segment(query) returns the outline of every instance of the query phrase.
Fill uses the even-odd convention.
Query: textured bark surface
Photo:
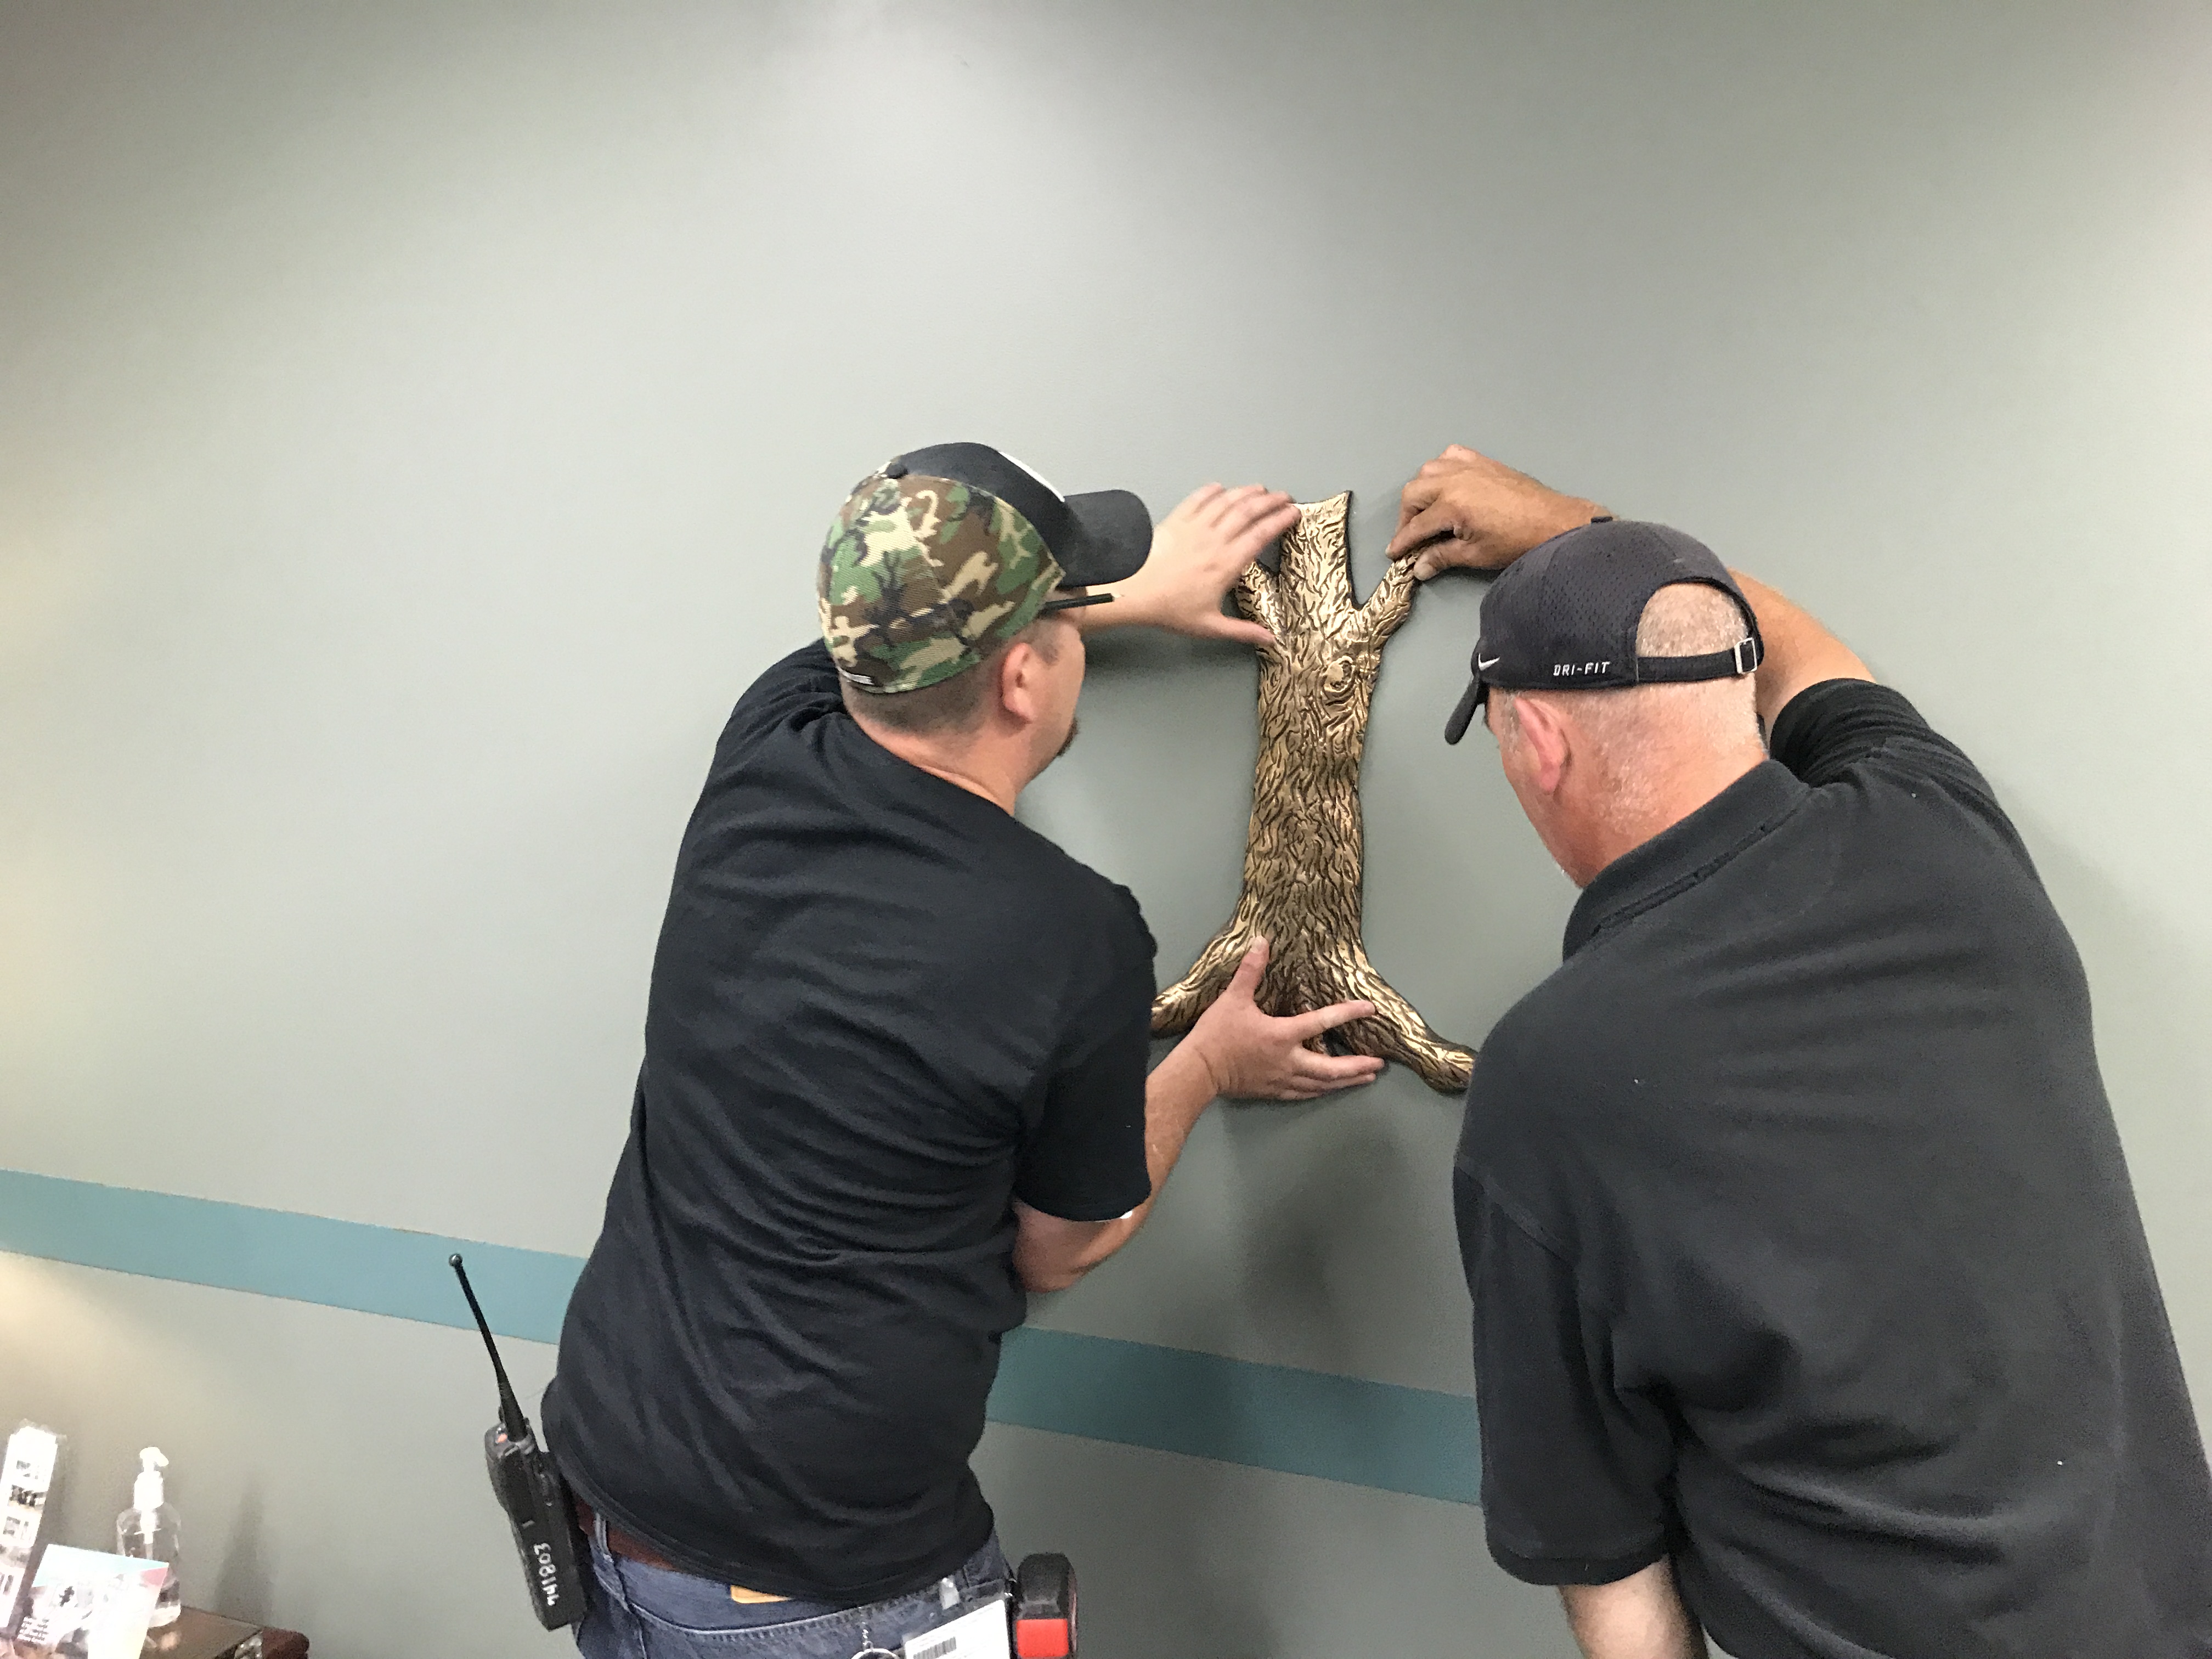
[[[1167,1036],[1186,1030],[1226,985],[1246,950],[1257,937],[1270,940],[1270,962],[1257,999],[1266,1011],[1281,1016],[1352,999],[1373,1001],[1378,1013],[1328,1033],[1339,1049],[1407,1064],[1437,1090],[1455,1092],[1467,1086],[1473,1054],[1438,1036],[1369,962],[1362,938],[1363,830],[1359,786],[1366,724],[1384,646],[1409,613],[1416,587],[1410,559],[1395,562],[1364,606],[1353,604],[1346,534],[1349,492],[1317,503],[1300,503],[1300,522],[1284,538],[1277,570],[1253,565],[1236,590],[1239,611],[1273,630],[1278,643],[1261,652],[1258,710],[1260,740],[1242,892],[1234,915],[1203,951],[1189,975],[1157,997],[1152,1030]]]

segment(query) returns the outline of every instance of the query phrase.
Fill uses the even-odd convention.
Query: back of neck
[[[1622,792],[1622,811],[1607,820],[1602,831],[1604,863],[1612,861],[1661,835],[1709,804],[1765,761],[1764,751],[1754,743],[1722,751],[1706,750],[1680,758],[1664,767],[1639,790]]]
[[[1021,775],[1005,746],[978,734],[963,734],[951,742],[941,737],[900,732],[865,720],[855,720],[866,735],[878,745],[911,765],[993,803],[1012,816],[1027,777]]]

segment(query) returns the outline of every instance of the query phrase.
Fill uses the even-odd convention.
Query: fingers
[[[1216,482],[1200,486],[1183,500],[1169,515],[1169,520],[1197,520],[1224,492],[1224,487]]]
[[[1274,635],[1262,624],[1222,614],[1218,625],[1210,629],[1207,636],[1245,644],[1258,649],[1271,647],[1278,642]]]
[[[1248,948],[1223,995],[1247,1002],[1254,1000],[1265,972],[1269,955],[1269,943],[1265,938],[1259,938]]]
[[[1272,497],[1273,506],[1261,505],[1234,538],[1231,547],[1241,568],[1252,562],[1264,548],[1286,533],[1298,523],[1301,515],[1296,504],[1286,496]]]
[[[1470,447],[1454,443],[1437,457],[1424,464],[1402,491],[1398,527],[1386,551],[1395,558],[1443,532],[1433,514],[1450,478],[1471,464],[1486,464],[1486,459]],[[1421,574],[1424,580],[1434,569]]]
[[[1291,1018],[1286,1024],[1294,1041],[1303,1042],[1352,1020],[1371,1017],[1376,1012],[1376,1004],[1366,1000],[1349,1000]]]
[[[1270,1018],[1253,1005],[1270,956],[1267,940],[1259,938],[1247,949],[1230,983],[1204,1019],[1226,1019],[1223,1037],[1232,1051],[1241,1051],[1248,1059],[1231,1066],[1228,1073],[1238,1092],[1252,1097],[1298,1101],[1375,1081],[1386,1062],[1373,1055],[1328,1054],[1302,1046],[1335,1026],[1376,1013],[1374,1003],[1364,1000],[1342,1002],[1302,1015],[1281,1018]]]
[[[1251,483],[1218,490],[1199,511],[1199,521],[1212,527],[1219,527],[1243,506],[1258,497],[1263,497],[1272,494],[1261,484]]]
[[[1459,471],[1470,464],[1496,465],[1479,453],[1463,445],[1451,444],[1439,456],[1423,465],[1419,476],[1425,477],[1439,476]]]
[[[1376,1057],[1363,1055],[1319,1055],[1301,1048],[1293,1064],[1297,1081],[1323,1090],[1342,1088],[1371,1081],[1383,1071],[1385,1061]]]
[[[1431,498],[1428,505],[1403,520],[1385,551],[1390,557],[1400,557],[1425,543],[1451,533],[1455,526],[1453,505],[1439,496]]]
[[[1279,491],[1264,490],[1255,485],[1250,495],[1235,491],[1235,499],[1226,499],[1217,524],[1224,536],[1233,538],[1242,536],[1255,524],[1287,518],[1292,523],[1297,520],[1297,508],[1287,494]]]
[[[1370,1056],[1320,1056],[1298,1049],[1290,1074],[1279,1079],[1267,1097],[1296,1101],[1316,1099],[1327,1094],[1372,1084],[1384,1069],[1384,1061]]]
[[[1215,483],[1203,486],[1187,497],[1170,516],[1187,518],[1198,526],[1218,530],[1225,537],[1234,538],[1261,520],[1288,514],[1294,523],[1297,506],[1290,493],[1255,483],[1227,489]]]
[[[1255,485],[1225,492],[1206,507],[1200,521],[1245,563],[1262,548],[1297,520],[1296,506],[1286,493]]]
[[[1398,521],[1399,531],[1418,514],[1432,504],[1440,494],[1442,486],[1427,477],[1427,467],[1402,489]]]

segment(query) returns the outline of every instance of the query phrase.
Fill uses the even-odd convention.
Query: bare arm
[[[1625,1579],[1599,1586],[1561,1586],[1560,1594],[1572,1630],[1586,1659],[1707,1659],[1702,1632],[1686,1609],[1674,1587],[1669,1564],[1664,1559]]]
[[[1349,1001],[1285,1018],[1267,1015],[1254,1000],[1267,963],[1267,944],[1262,939],[1249,950],[1231,981],[1186,1036],[1147,1077],[1145,1145],[1152,1191],[1146,1202],[1120,1218],[1101,1222],[1073,1221],[1050,1216],[1016,1200],[1015,1272],[1024,1288],[1034,1292],[1064,1290],[1127,1243],[1148,1218],[1199,1116],[1218,1095],[1298,1100],[1373,1081],[1384,1062],[1369,1056],[1322,1054],[1303,1046],[1328,1029],[1376,1012],[1370,1001]]]
[[[1802,690],[1825,681],[1839,678],[1874,679],[1863,661],[1807,611],[1770,586],[1739,570],[1731,571],[1753,609],[1765,653],[1754,681],[1759,718],[1769,730],[1783,709]]]

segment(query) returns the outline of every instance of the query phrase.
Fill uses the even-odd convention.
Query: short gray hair
[[[1696,655],[1729,650],[1749,632],[1743,611],[1731,594],[1711,583],[1683,580],[1661,587],[1647,603],[1639,621],[1636,647],[1641,656],[1676,656]]]
[[[1662,732],[1728,747],[1759,732],[1752,678],[1743,675],[1702,682],[1664,683],[1623,688],[1518,693],[1492,690],[1489,707],[1503,716],[1502,733],[1515,734],[1518,726],[1513,703],[1522,695],[1539,696],[1557,703],[1593,739],[1620,790],[1633,795],[1638,785],[1637,755]],[[1661,587],[1648,602],[1640,617],[1635,647],[1640,656],[1699,655],[1729,650],[1748,633],[1744,612],[1731,593],[1709,583],[1686,580]]]

